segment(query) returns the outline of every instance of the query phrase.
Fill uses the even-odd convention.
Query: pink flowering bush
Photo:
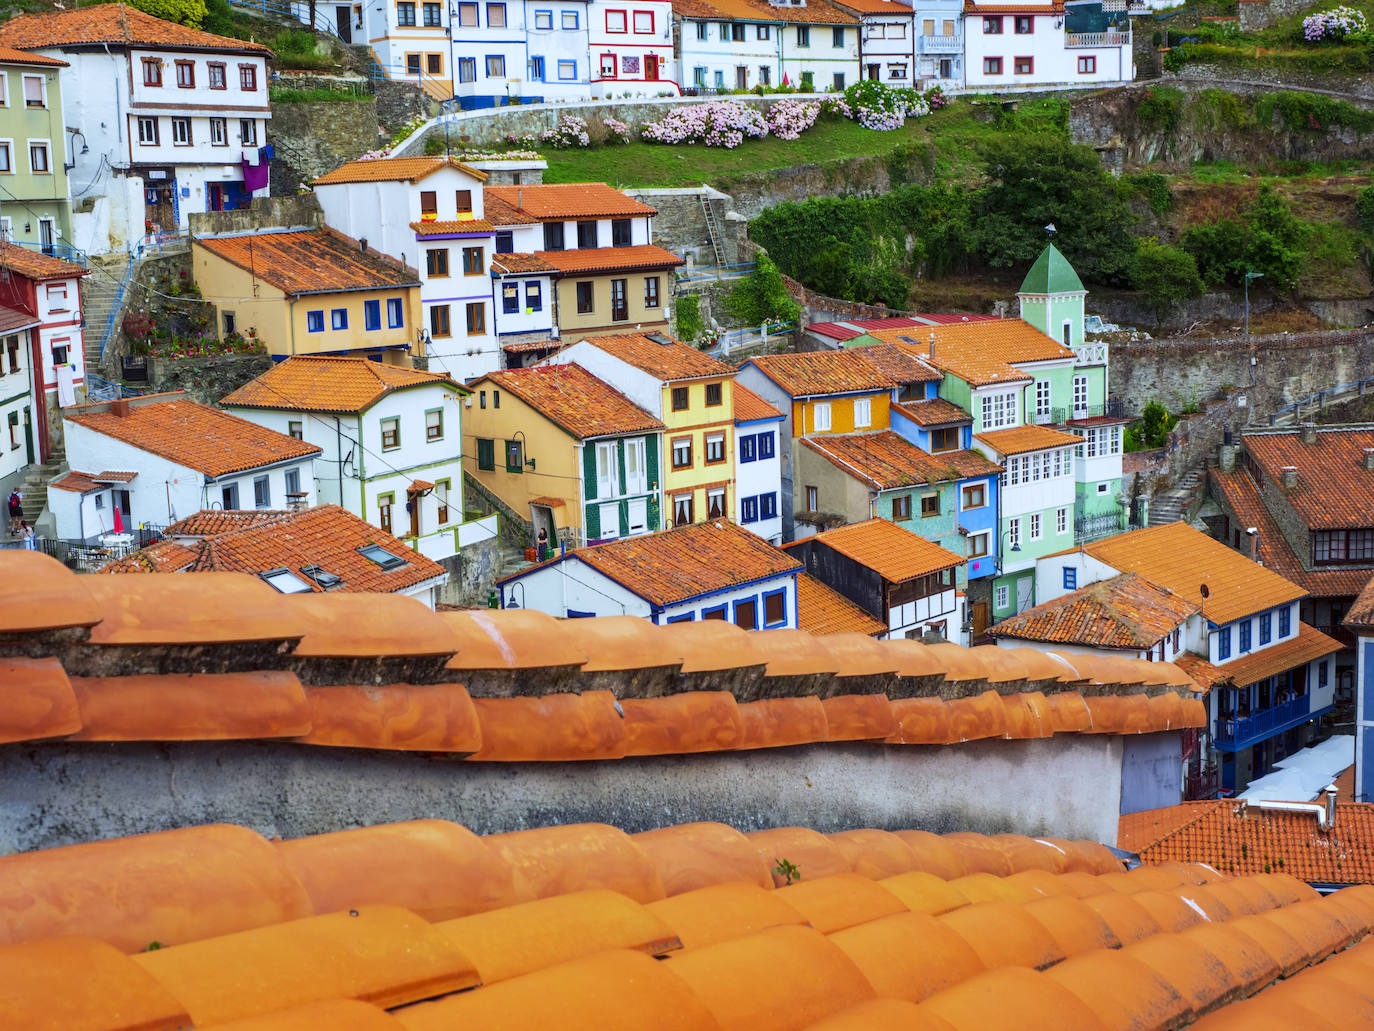
[[[772,135],[782,140],[795,140],[814,124],[820,111],[820,103],[808,102],[787,99],[780,101],[772,106],[765,115],[765,120]]]
[[[1302,24],[1304,39],[1310,42],[1320,42],[1341,41],[1353,36],[1362,35],[1368,32],[1366,15],[1361,10],[1342,5],[1304,18]]]
[[[674,108],[657,122],[644,124],[640,136],[647,141],[669,144],[688,143],[703,143],[707,146],[734,150],[747,138],[761,138],[768,135],[768,126],[762,115],[755,109],[739,102],[717,101],[708,103]]]
[[[554,128],[543,132],[540,138],[544,143],[557,149],[586,148],[590,146],[590,138],[587,131],[587,123],[585,119],[563,114]]]
[[[633,138],[632,129],[629,124],[613,118],[607,117],[602,120],[609,133],[608,143],[629,144]]]

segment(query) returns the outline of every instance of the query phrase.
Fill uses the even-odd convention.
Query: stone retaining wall
[[[275,155],[270,168],[270,188],[274,196],[295,195],[303,184],[377,147],[380,141],[378,100],[374,97],[364,100],[350,101],[274,104],[268,127],[268,140],[274,145]]]

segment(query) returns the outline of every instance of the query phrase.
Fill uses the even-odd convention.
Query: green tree
[[[1374,235],[1374,186],[1364,187],[1357,195],[1356,202],[1356,209],[1361,227],[1366,234]]]
[[[725,310],[748,326],[758,326],[766,319],[776,322],[787,322],[797,320],[801,308],[787,293],[782,277],[775,263],[763,252],[757,258],[755,269],[735,285],[725,302]]]
[[[1200,295],[1205,290],[1195,259],[1187,252],[1175,247],[1151,241],[1143,241],[1133,260],[1131,278],[1133,286],[1143,293],[1149,307],[1157,322],[1162,321],[1172,307],[1180,302]]]
[[[200,28],[207,12],[205,0],[123,0],[131,6],[161,19],[195,28]]]
[[[1054,242],[1086,281],[1121,284],[1128,283],[1137,243],[1132,231],[1136,218],[1092,149],[1048,134],[996,138],[983,147],[984,170],[989,184],[974,203],[977,248],[986,263],[995,267],[1029,266],[1045,245],[1044,226],[1053,222],[1058,232]]]
[[[1141,440],[1146,448],[1157,448],[1163,446],[1169,432],[1177,422],[1162,403],[1152,400],[1144,406],[1138,428]]]
[[[1292,290],[1307,259],[1312,226],[1293,214],[1287,202],[1266,183],[1260,190],[1252,204],[1237,217],[1223,218],[1189,228],[1182,237],[1181,247],[1194,256],[1200,274],[1206,283],[1240,285],[1247,270],[1260,273],[1277,289]]]
[[[686,342],[694,342],[704,329],[704,322],[700,314],[699,295],[691,294],[680,294],[676,300],[675,327],[677,337]]]

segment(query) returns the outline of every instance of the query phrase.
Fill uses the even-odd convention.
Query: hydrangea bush
[[[775,104],[766,112],[765,119],[772,136],[784,140],[794,140],[813,125],[820,111],[820,103],[792,100],[788,99]]]
[[[657,122],[644,124],[641,131],[642,138],[648,141],[668,144],[689,143],[704,143],[707,147],[736,148],[747,138],[761,138],[768,135],[768,125],[763,116],[753,108],[740,102],[716,101],[708,103],[674,108]]]
[[[1367,34],[1368,29],[1366,16],[1363,11],[1343,5],[1305,17],[1302,24],[1304,39],[1311,42],[1342,41],[1352,36]]]
[[[629,124],[613,118],[608,117],[603,119],[604,124],[610,135],[608,141],[620,144],[627,144],[631,142],[633,136],[632,129]]]
[[[554,128],[541,133],[540,139],[546,144],[557,149],[586,148],[590,145],[586,119],[563,114]]]

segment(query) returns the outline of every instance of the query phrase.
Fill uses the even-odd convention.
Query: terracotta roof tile
[[[722,18],[754,22],[782,22],[781,12],[755,0],[673,0],[673,12],[690,18],[718,20]]]
[[[282,513],[270,521],[244,520],[240,528],[206,536],[186,547],[196,555],[189,567],[199,571],[262,573],[285,568],[311,592],[322,593],[326,590],[301,570],[314,565],[341,578],[341,583],[328,590],[350,593],[388,593],[402,591],[446,575],[442,566],[337,505],[322,505],[296,512]],[[388,571],[356,550],[372,543],[405,561],[405,565]],[[134,573],[151,571],[128,560],[142,553],[136,552],[114,567],[106,567],[111,573]],[[190,518],[193,523],[204,524],[214,513],[204,512]]]
[[[591,272],[612,272],[624,269],[655,268],[668,268],[683,265],[685,260],[656,245],[649,244],[626,247],[595,248],[557,251],[539,251],[534,253],[534,257],[562,273]]]
[[[708,354],[664,334],[625,333],[586,338],[582,341],[664,381],[734,376],[734,369]],[[656,337],[668,342],[663,344]]]
[[[0,267],[13,271],[26,278],[37,281],[86,277],[88,270],[84,267],[44,253],[40,250],[22,247],[8,242],[0,242]],[[5,26],[0,26],[1,32]]]
[[[68,67],[69,63],[57,58],[30,52],[9,46],[0,46],[0,63],[10,63],[52,67]]]
[[[492,255],[491,263],[491,271],[498,273],[514,273],[553,272],[558,271],[558,267],[536,254],[512,253],[497,253]]]
[[[523,226],[536,224],[539,220],[530,215],[521,213],[512,204],[508,204],[489,189],[484,191],[483,201],[484,213],[487,220],[495,226]]]
[[[18,309],[0,305],[0,334],[9,335],[41,325],[41,321],[36,317]]]
[[[859,14],[890,15],[911,17],[913,13],[912,8],[892,0],[837,0],[838,6]]]
[[[1132,571],[1188,600],[1202,602],[1199,586],[1205,582],[1210,592],[1202,611],[1210,621],[1220,624],[1305,596],[1306,591],[1275,573],[1263,568],[1181,521],[1175,523],[1140,529],[1084,545],[1086,553],[1122,572]]]
[[[1198,610],[1198,606],[1133,573],[1126,573],[1087,586],[1026,610],[995,625],[990,631],[994,636],[1097,647],[1143,650],[1151,648]]]
[[[50,482],[48,486],[52,488],[82,494],[102,489],[93,479],[94,474],[72,470],[59,478]]]
[[[1374,471],[1365,468],[1366,453],[1374,453],[1374,429],[1339,426],[1316,428],[1316,442],[1303,444],[1299,430],[1245,434],[1242,438],[1246,452],[1260,468],[1269,484],[1286,498],[1310,529],[1324,529],[1368,526],[1374,505]],[[1285,467],[1297,468],[1298,486],[1286,489],[1281,482],[1281,470]]]
[[[110,4],[84,8],[54,11],[46,11],[42,14],[22,15],[0,26],[0,43],[23,50],[103,44],[250,53],[271,56],[271,51],[261,44],[215,35],[155,17],[125,4]]]
[[[1188,675],[1205,693],[1220,684],[1231,682],[1225,669],[1214,665],[1202,657],[1189,652],[1185,652],[1175,657],[1174,663]]]
[[[964,562],[963,558],[885,519],[876,518],[823,532],[811,539],[832,549],[877,572],[888,582],[899,583],[940,570],[960,565]]]
[[[273,522],[290,514],[288,510],[236,510],[210,509],[200,511],[167,526],[163,532],[165,537],[209,537],[252,527],[268,522]]]
[[[1002,468],[973,450],[959,450],[933,455],[917,447],[894,431],[886,430],[875,434],[830,434],[802,438],[799,443],[825,458],[846,474],[856,477],[877,491],[921,484],[931,484],[996,474]]]
[[[1341,651],[1344,645],[1303,622],[1298,621],[1296,636],[1287,641],[1276,643],[1217,666],[1236,686],[1245,686],[1293,668],[1299,665]]]
[[[264,232],[232,237],[197,237],[194,244],[245,270],[289,295],[325,294],[338,291],[402,288],[420,285],[413,270],[400,268],[396,263],[372,251],[364,252],[329,229],[279,232]]]
[[[1120,817],[1116,847],[1130,852],[1139,852],[1167,836],[1211,809],[1213,801],[1186,803],[1127,814]]]
[[[1027,425],[975,434],[974,439],[1004,456],[1011,456],[1044,449],[1079,444],[1083,442],[1084,437],[1042,426]]]
[[[308,458],[321,452],[320,447],[262,427],[230,414],[175,395],[156,395],[144,403],[132,401],[127,415],[115,415],[107,405],[70,409],[64,417],[71,422],[214,477],[297,458]]]
[[[431,221],[413,222],[409,224],[418,237],[447,236],[457,234],[491,233],[494,228],[493,224],[485,220],[477,219],[454,221]]]
[[[876,330],[869,335],[880,341],[897,344],[917,356],[975,386],[1029,380],[1030,376],[1013,364],[1074,357],[1073,352],[1021,319],[999,319],[925,327]],[[932,339],[935,343],[934,357],[929,353]]]
[[[926,400],[892,404],[893,409],[907,416],[919,426],[928,427],[972,423],[972,417],[958,406],[942,398],[935,398]]]
[[[1358,594],[1374,572],[1370,569],[1305,569],[1260,497],[1250,474],[1241,467],[1228,474],[1214,467],[1208,470],[1210,481],[1223,504],[1244,528],[1256,527],[1259,531],[1256,549],[1256,561],[1318,597],[1348,597]],[[1250,537],[1242,536],[1243,546],[1249,547]]]
[[[565,346],[560,340],[550,339],[503,345],[503,351],[510,353],[523,353],[544,352],[555,353]]]
[[[392,181],[417,182],[443,167],[453,167],[481,181],[488,177],[485,173],[455,160],[438,156],[422,157],[405,157],[358,160],[347,163],[317,178],[312,184],[316,186],[363,182]]]
[[[1364,628],[1374,626],[1374,575],[1369,580],[1360,591],[1346,616],[1345,625],[1355,628]]]
[[[887,631],[886,625],[862,608],[821,581],[805,573],[799,573],[797,580],[797,612],[799,629],[814,634],[847,633],[853,632],[874,636]]]
[[[103,566],[97,573],[104,574],[129,573],[168,573],[179,572],[193,566],[199,556],[197,550],[175,541],[163,540],[135,551]]]
[[[734,423],[739,424],[763,420],[780,420],[785,418],[784,414],[774,406],[737,381],[732,388]]]
[[[439,384],[462,393],[468,390],[446,375],[375,362],[363,358],[341,357],[292,356],[279,363],[222,399],[221,405],[271,409],[350,413],[362,412],[389,394],[412,387]]]
[[[622,216],[650,216],[657,213],[654,209],[603,183],[575,183],[571,184],[544,184],[513,186],[489,186],[484,191],[484,198],[496,198],[518,214],[533,221]]]
[[[574,365],[551,365],[490,373],[476,381],[473,385],[488,381],[509,391],[578,439],[662,429],[663,425],[657,418],[640,408],[619,392],[581,367]]]
[[[553,562],[578,559],[654,604],[666,605],[724,588],[799,570],[802,564],[756,535],[726,520],[720,519],[573,550]]]
[[[923,363],[906,356],[897,348],[884,345],[873,348],[859,348],[847,350],[802,352],[759,356],[748,361],[793,398],[847,393],[886,391],[906,383],[938,381],[940,375]]]

